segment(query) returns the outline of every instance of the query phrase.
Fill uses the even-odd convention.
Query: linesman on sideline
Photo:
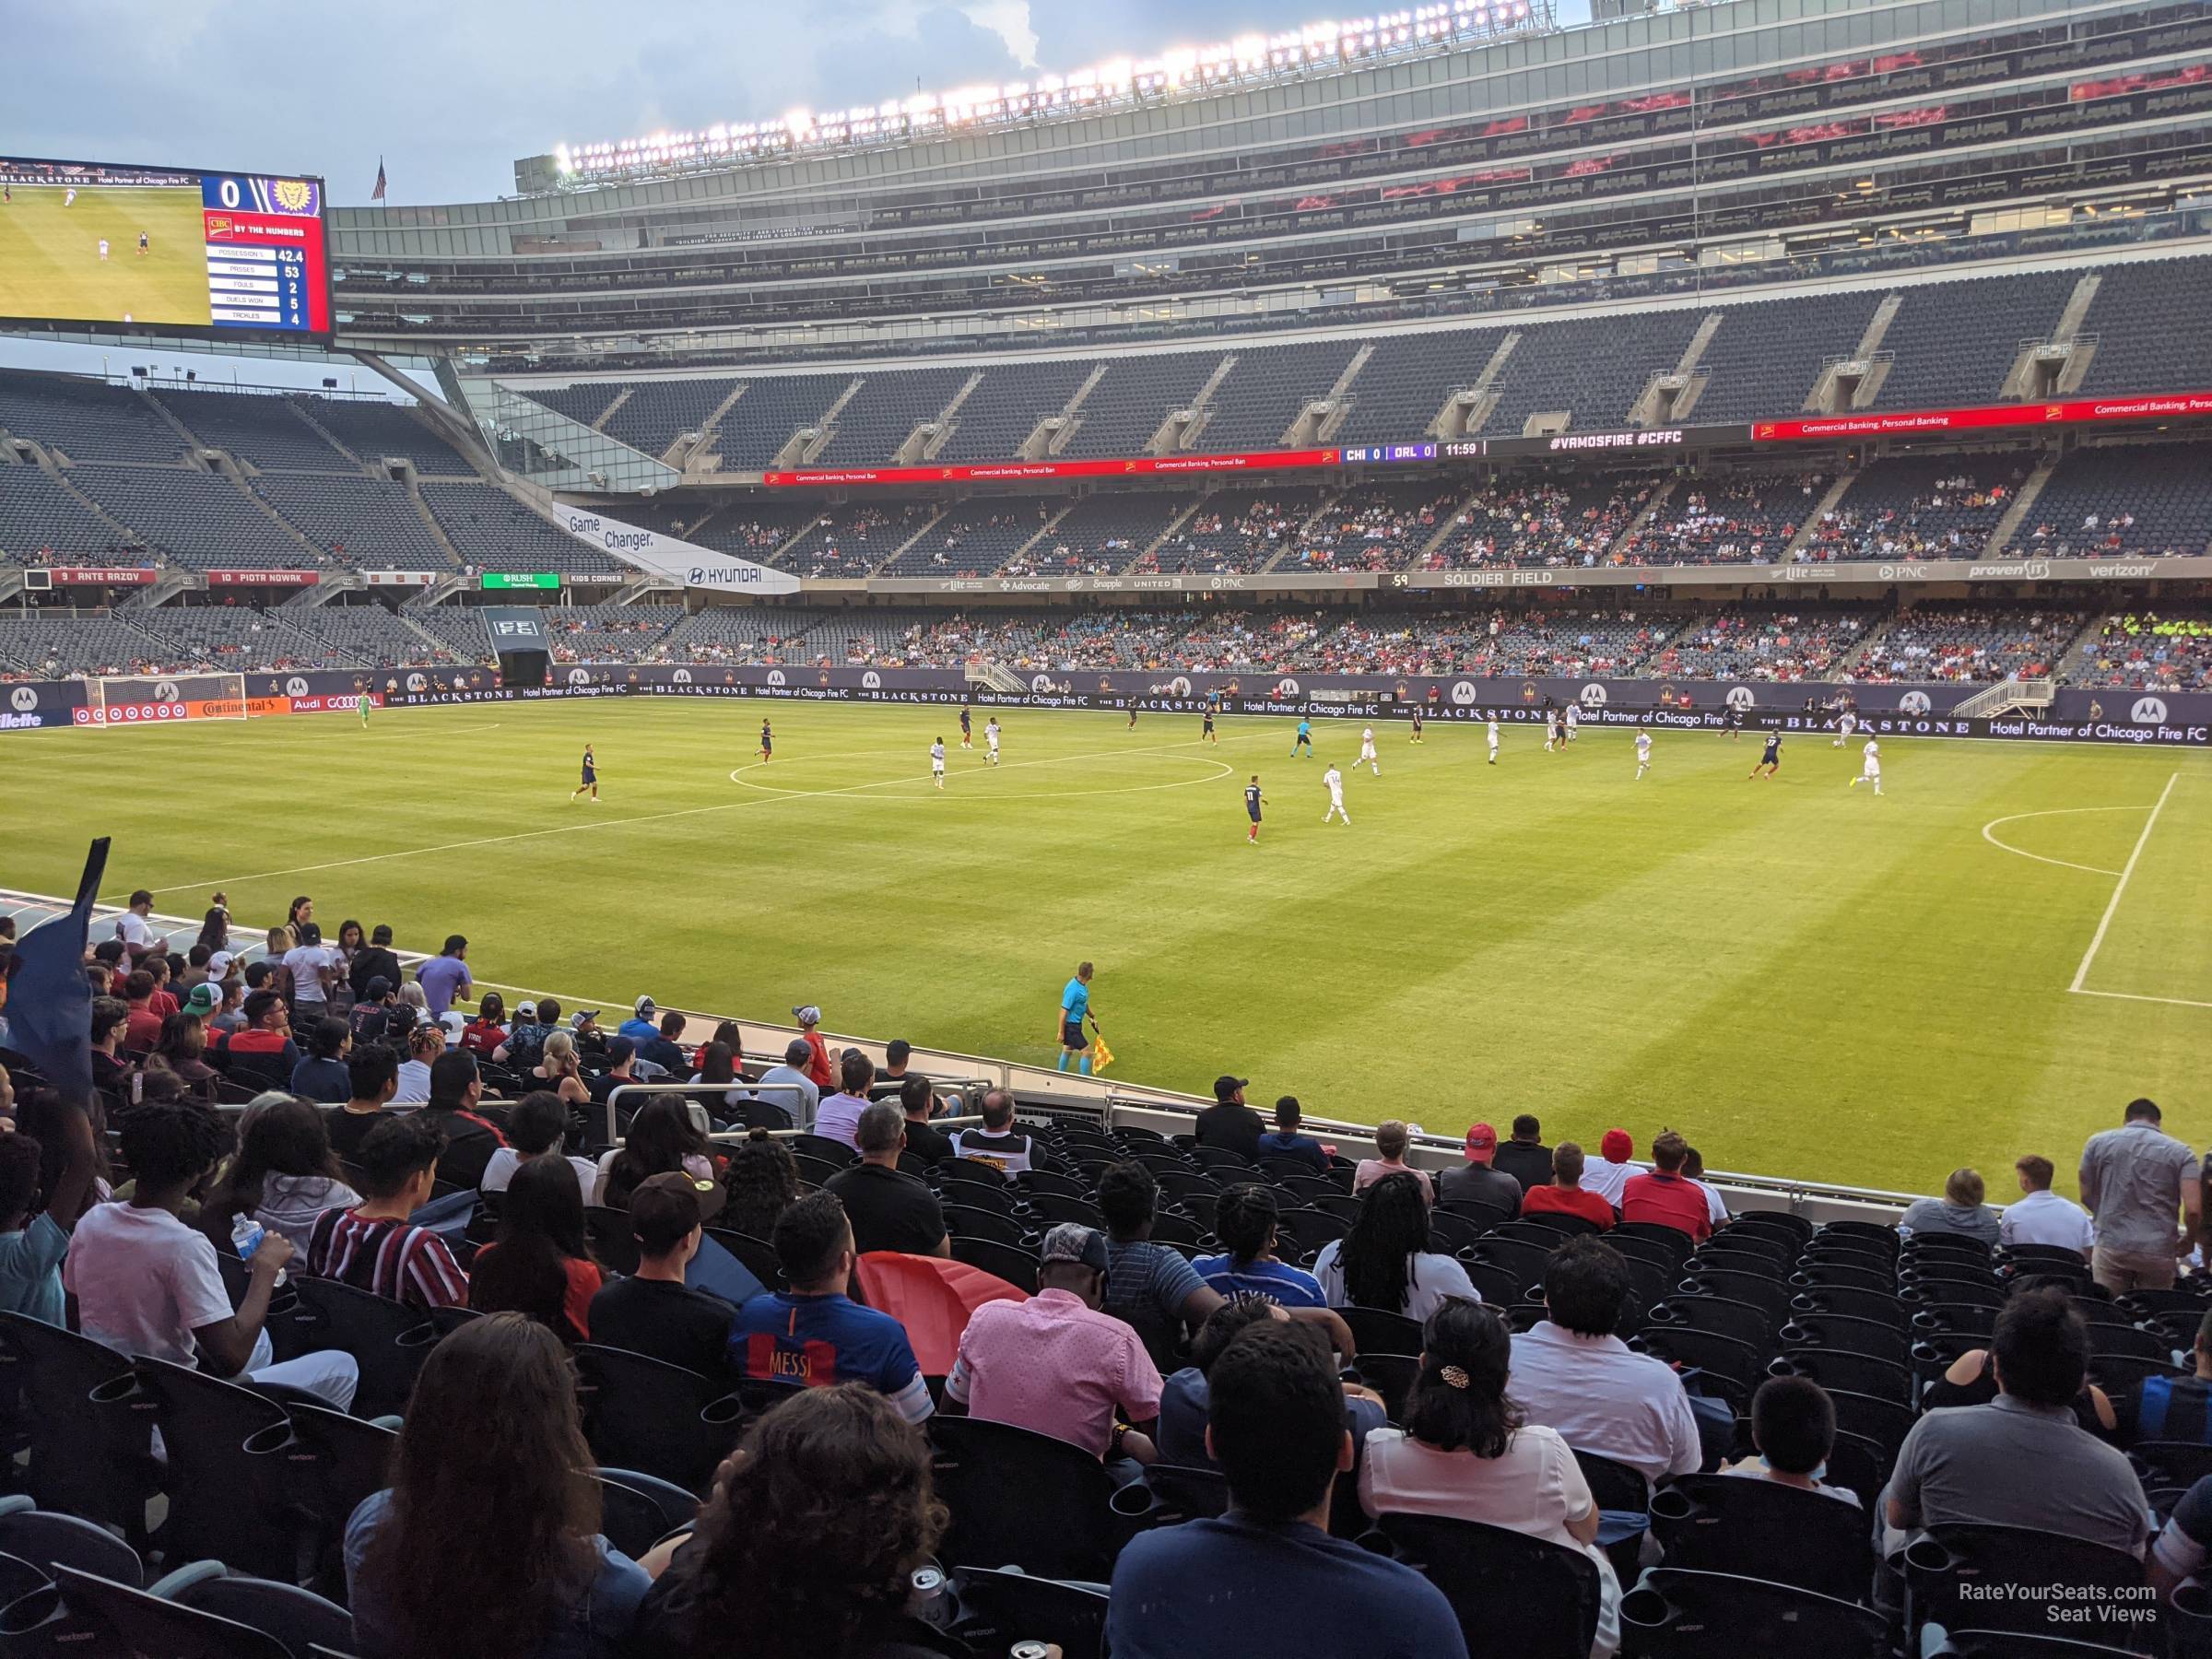
[[[1079,1074],[1088,1076],[1092,1070],[1088,1039],[1084,1029],[1088,1018],[1095,1026],[1095,1018],[1091,1016],[1089,984],[1095,971],[1092,962],[1083,961],[1065,988],[1058,1012],[1057,1038],[1061,1050],[1057,1070],[1066,1072],[1071,1057],[1077,1060]]]

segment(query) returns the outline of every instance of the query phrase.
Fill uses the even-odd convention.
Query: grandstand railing
[[[1988,718],[2017,709],[2041,710],[2049,708],[2054,700],[2055,681],[2050,678],[2029,678],[2008,677],[1962,700],[1950,712],[1954,718]]]

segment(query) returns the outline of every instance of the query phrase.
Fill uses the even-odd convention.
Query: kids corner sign
[[[798,594],[801,582],[794,576],[598,513],[567,507],[555,507],[556,522],[571,535],[622,562],[693,588],[778,594]]]

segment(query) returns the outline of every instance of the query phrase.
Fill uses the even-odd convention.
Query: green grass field
[[[629,700],[380,712],[366,733],[348,715],[15,736],[0,812],[0,884],[66,893],[91,835],[114,836],[107,897],[152,886],[162,911],[196,916],[219,885],[241,923],[264,925],[308,892],[324,923],[390,921],[406,948],[465,931],[481,979],[618,1009],[642,991],[667,1004],[781,1021],[795,1003],[820,1003],[830,1028],[1049,1064],[1059,986],[1085,957],[1121,1077],[1196,1090],[1225,1068],[1347,1120],[1399,1115],[1441,1132],[1534,1110],[1553,1137],[1683,1128],[1717,1168],[1925,1191],[1963,1160],[2007,1194],[2014,1157],[2041,1150],[2070,1177],[2082,1139],[2144,1092],[2200,1147],[2212,1133],[2212,756],[1933,741],[1886,743],[1886,796],[1845,788],[1858,758],[1820,739],[1790,741],[1779,780],[1748,782],[1756,741],[1662,734],[1640,783],[1627,733],[1591,732],[1559,756],[1518,727],[1490,770],[1477,729],[1380,727],[1383,775],[1347,777],[1352,828],[1323,827],[1322,766],[1357,751],[1356,729],[1322,722],[1319,760],[1289,759],[1287,723],[1225,719],[1218,748],[1199,745],[1197,718],[1012,712],[1000,770],[959,750],[953,711]],[[1253,771],[1268,794],[1264,845],[1248,847],[1239,791]],[[584,740],[596,744],[605,804],[569,803]],[[953,747],[948,789],[929,787],[926,746],[940,732]],[[763,710],[777,725],[772,765],[752,754]]]
[[[210,316],[202,203],[197,188],[85,188],[68,207],[62,188],[17,186],[0,213],[0,316],[65,320],[107,320],[208,326]],[[150,251],[142,258],[135,249],[140,231],[149,234]],[[98,244],[103,237],[110,242],[110,257],[100,262]]]

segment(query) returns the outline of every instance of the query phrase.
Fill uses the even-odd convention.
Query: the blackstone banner
[[[1846,697],[1860,728],[1873,735],[2099,743],[2150,747],[2212,746],[2212,692],[2065,688],[2044,712],[1968,718],[1950,712],[1983,688],[1968,685],[1854,685],[1594,678],[1030,671],[1021,691],[995,691],[943,669],[559,665],[548,685],[508,688],[492,668],[427,668],[243,675],[245,717],[352,712],[362,698],[390,707],[631,696],[733,698],[832,702],[1197,713],[1217,701],[1223,715],[1404,720],[1418,708],[1426,719],[1448,723],[1533,723],[1571,704],[1586,724],[1695,730],[1833,731]],[[68,725],[169,725],[204,718],[240,718],[240,701],[199,700],[167,680],[116,704],[80,680],[0,686],[0,732]]]

